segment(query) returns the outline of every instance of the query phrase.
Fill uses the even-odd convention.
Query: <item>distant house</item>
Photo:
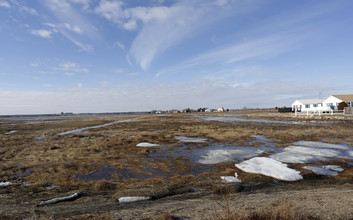
[[[323,105],[324,99],[308,99],[306,100],[296,100],[292,105],[292,110],[295,111],[301,112],[302,111],[310,111],[325,110]]]
[[[353,95],[332,95],[325,99],[326,100],[322,103],[326,106],[327,109],[337,109],[339,103],[344,102],[346,103],[348,107],[353,107]]]
[[[217,112],[224,112],[224,108],[222,107],[218,108],[217,107]]]
[[[339,103],[344,102],[346,103],[348,107],[353,107],[353,94],[348,94],[350,95],[332,95],[325,99],[314,99],[300,100],[296,100],[292,105],[292,110],[300,112],[303,111],[315,112],[316,111],[324,111],[337,110]]]

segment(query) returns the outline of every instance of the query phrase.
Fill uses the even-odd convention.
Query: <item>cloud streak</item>
[[[51,1],[42,1],[42,4],[48,8],[56,18],[58,24],[48,23],[43,24],[51,27],[53,32],[58,32],[77,46],[83,51],[90,52],[94,50],[93,46],[89,44],[82,42],[87,38],[91,40],[97,40],[101,38],[99,33],[96,28],[87,21],[82,13],[75,9],[72,4],[80,4],[84,6],[82,7],[88,10],[90,0],[53,0]]]
[[[146,71],[156,56],[160,55],[169,48],[175,46],[182,41],[191,36],[197,33],[217,20],[221,19],[229,13],[229,7],[226,3],[222,4],[218,1],[201,1],[182,1],[170,7],[166,16],[162,19],[158,19],[152,22],[146,23],[134,41],[129,52],[129,57],[132,57],[135,62],[144,70]]]

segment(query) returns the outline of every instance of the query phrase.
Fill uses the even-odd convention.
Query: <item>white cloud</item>
[[[71,72],[66,72],[65,75],[68,76],[73,76],[75,74]]]
[[[0,7],[11,8],[11,5],[6,1],[0,1]]]
[[[20,11],[23,12],[28,13],[35,16],[38,16],[39,14],[35,9],[24,6],[20,6]]]
[[[115,45],[122,49],[123,51],[125,49],[125,45],[123,43],[116,41],[118,42],[115,42],[114,46]]]
[[[164,6],[148,7],[123,8],[125,2],[121,1],[116,1],[118,0],[112,1],[102,0],[99,5],[94,11],[98,14],[111,21],[117,24],[121,27],[127,30],[135,30],[137,27],[137,22],[140,21],[146,23],[158,20],[162,20],[167,17],[169,13],[169,9]]]
[[[152,12],[157,15],[153,21],[154,22],[146,22],[150,20],[149,16],[142,16],[144,21],[144,26],[134,41],[129,52],[129,56],[133,58],[136,63],[140,65],[142,69],[146,70],[154,59],[157,56],[161,54],[169,48],[178,44],[183,40],[199,32],[217,20],[222,18],[228,14],[230,10],[224,5],[221,6],[213,1],[187,1],[185,0],[166,9],[156,9]],[[139,9],[135,14],[147,14],[140,12]]]
[[[39,66],[39,63],[30,63],[31,66],[35,68]]]
[[[82,88],[83,86],[84,85],[80,82],[81,83],[77,83],[77,88]]]
[[[52,68],[56,71],[63,71],[67,73],[65,74],[70,74],[70,72],[74,72],[78,73],[82,72],[87,73],[90,71],[86,68],[83,68],[81,67],[77,64],[73,62],[64,62],[59,65],[59,67],[54,67]]]
[[[79,28],[79,27],[75,25],[71,25],[67,23],[63,24],[63,25],[66,29],[76,33],[81,34],[83,33],[83,30]]]
[[[52,31],[43,29],[39,29],[41,30],[32,30],[31,32],[32,34],[43,38],[47,38],[47,39],[51,38]]]
[[[124,72],[124,69],[118,68],[120,69],[114,69],[113,71],[114,73],[118,73],[119,74]]]
[[[55,30],[60,33],[83,51],[90,52],[94,50],[93,46],[83,42],[85,42],[88,39],[96,41],[102,38],[101,37],[96,27],[95,27],[86,19],[85,14],[75,9],[71,4],[82,4],[84,8],[88,8],[90,1],[80,0],[54,0],[50,1],[42,1],[42,4],[48,8],[53,14],[57,22],[50,23],[44,24],[51,27]],[[54,25],[53,23],[58,23]]]

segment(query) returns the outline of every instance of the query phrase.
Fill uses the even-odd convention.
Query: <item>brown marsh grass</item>
[[[2,118],[0,126],[0,181],[9,181],[17,183],[19,192],[26,193],[28,197],[33,196],[33,192],[46,193],[45,187],[51,184],[58,186],[57,192],[64,192],[69,190],[90,191],[96,193],[111,192],[115,199],[120,196],[133,195],[153,196],[157,198],[188,192],[194,187],[212,188],[220,181],[218,176],[227,175],[234,175],[235,171],[243,181],[258,182],[272,182],[272,178],[249,173],[245,173],[236,168],[233,163],[220,163],[214,166],[216,170],[192,175],[193,169],[197,169],[188,158],[175,158],[165,153],[166,160],[156,160],[148,156],[152,152],[157,152],[173,145],[175,149],[183,143],[175,139],[174,136],[181,136],[205,138],[211,143],[230,144],[237,146],[248,146],[257,147],[258,143],[248,143],[256,139],[251,135],[262,135],[268,138],[280,149],[300,140],[319,141],[342,144],[353,146],[353,124],[349,121],[314,125],[310,124],[300,124],[296,125],[256,123],[229,123],[194,119],[189,115],[175,114],[168,116],[157,116],[149,115],[142,117],[81,117],[58,120],[52,120],[47,123],[29,124],[15,124],[11,121]],[[98,125],[130,118],[137,118],[137,120],[72,134],[59,136],[58,133],[74,129]],[[88,181],[78,178],[77,175],[90,175],[96,171],[100,172],[104,166],[112,167],[115,171],[108,179],[99,179]],[[353,174],[352,168],[346,165],[346,161],[334,161],[335,164],[340,165],[346,169],[338,176],[332,178],[340,180],[350,180]],[[135,146],[142,142],[158,144],[161,146],[150,148],[143,148]],[[303,164],[289,164],[300,171],[305,175],[311,176],[311,172],[301,168]],[[204,144],[192,144],[189,148],[204,148]],[[219,215],[220,219],[231,218],[232,214],[228,209],[227,216]],[[250,114],[253,118],[258,112],[249,112],[240,114]],[[28,187],[21,187],[22,182],[28,182]],[[18,132],[8,135],[3,134],[14,130]],[[311,165],[325,164],[320,162]],[[273,119],[281,120],[272,115]]]

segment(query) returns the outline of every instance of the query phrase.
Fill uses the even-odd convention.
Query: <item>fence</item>
[[[345,109],[345,114],[351,114],[352,116],[353,112],[353,107],[345,107],[344,111]]]
[[[299,112],[295,111],[295,116],[300,116],[304,115],[308,116],[319,115],[317,116],[325,115],[329,115],[346,114],[350,114],[348,113],[346,112],[346,108],[343,110],[324,110],[306,111]],[[352,112],[353,112],[353,109],[349,110]],[[349,113],[351,114],[353,113]]]

